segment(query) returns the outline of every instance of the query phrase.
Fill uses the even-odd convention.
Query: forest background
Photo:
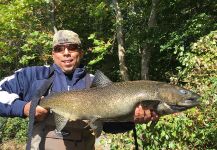
[[[158,123],[152,131],[149,124],[137,125],[138,143],[140,148],[149,149],[217,149],[217,54],[217,1],[213,0],[112,0],[95,1],[97,0],[0,0],[0,79],[12,74],[17,70],[23,67],[37,65],[48,65],[52,63],[51,55],[52,45],[52,36],[54,32],[54,26],[58,29],[69,29],[78,33],[82,41],[82,47],[86,54],[82,61],[86,65],[88,70],[93,73],[97,69],[101,70],[114,82],[130,80],[135,80],[146,79],[166,82],[187,88],[201,95],[201,105],[184,112],[172,115],[161,117]],[[0,149],[18,149],[26,140],[27,124],[28,120],[19,118],[8,118],[0,117]],[[132,131],[122,134],[108,135],[101,141],[103,145],[107,145],[112,149],[134,149],[134,143]]]

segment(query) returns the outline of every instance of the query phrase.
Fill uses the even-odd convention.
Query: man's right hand
[[[40,121],[44,120],[47,116],[49,112],[50,111],[40,106],[37,106],[36,109],[35,115],[35,119],[36,121]],[[29,112],[31,104],[31,101],[29,102],[24,106],[24,110],[22,111],[24,111],[24,115],[27,117],[29,117]]]

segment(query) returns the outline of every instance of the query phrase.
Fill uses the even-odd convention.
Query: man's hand
[[[159,116],[152,110],[147,108],[143,108],[140,104],[137,108],[136,106],[134,117],[134,122],[136,123],[140,123],[140,124],[144,123],[148,123],[150,121],[155,121],[159,119]]]
[[[47,116],[49,112],[48,110],[40,106],[37,106],[36,109],[35,115],[35,119],[36,121],[40,121],[44,120]],[[24,110],[22,111],[24,111],[24,115],[27,117],[29,117],[29,112],[31,104],[31,101],[29,102],[24,106]]]

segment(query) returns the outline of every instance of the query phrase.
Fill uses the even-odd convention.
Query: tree
[[[121,10],[117,1],[118,0],[112,0],[112,1],[116,15],[116,31],[118,47],[119,64],[120,70],[120,75],[122,80],[125,81],[129,80],[127,69],[127,67],[125,63],[125,54],[124,41],[122,25],[123,19],[121,12]]]
[[[145,43],[149,40],[146,41],[145,40],[141,49],[141,79],[145,80],[149,79],[149,64],[151,56],[151,50],[153,46],[147,43]],[[152,0],[152,5],[150,14],[147,25],[147,32],[151,32],[148,30],[154,30],[153,28],[157,26],[156,16],[157,3],[158,5],[159,0]],[[148,36],[147,37],[148,39]]]

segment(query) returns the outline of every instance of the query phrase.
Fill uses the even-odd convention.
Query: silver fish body
[[[139,104],[146,107],[153,109],[160,115],[165,115],[185,110],[193,107],[198,105],[198,101],[199,95],[180,87],[168,84],[161,82],[142,80],[138,81],[130,81],[124,82],[112,83],[106,86],[100,87],[96,87],[88,89],[76,91],[71,91],[60,93],[53,94],[45,98],[45,100],[41,101],[40,105],[45,108],[50,108],[54,112],[60,115],[69,120],[89,120],[93,125],[95,121],[102,122],[123,122],[132,121],[135,109]]]

